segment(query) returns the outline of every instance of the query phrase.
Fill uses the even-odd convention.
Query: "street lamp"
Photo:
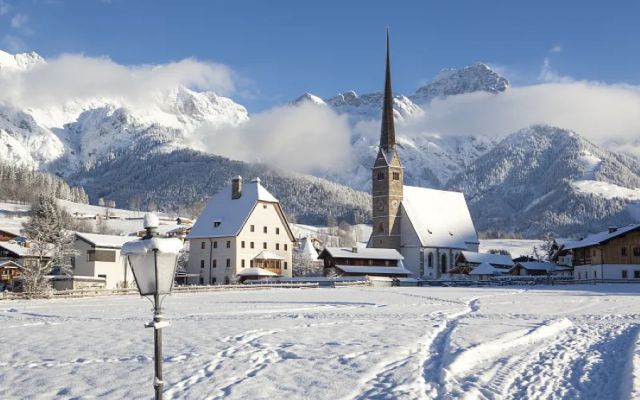
[[[168,321],[163,320],[160,296],[171,293],[175,276],[178,254],[184,244],[177,238],[159,238],[156,231],[159,224],[158,218],[153,214],[145,214],[144,221],[145,235],[141,240],[124,243],[122,250],[122,254],[127,256],[139,291],[141,296],[145,296],[152,301],[154,308],[153,322],[145,324],[145,327],[154,328],[154,349],[155,377],[154,381],[155,399],[162,399],[163,382],[162,377],[162,328],[169,325]]]

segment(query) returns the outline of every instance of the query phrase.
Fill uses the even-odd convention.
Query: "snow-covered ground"
[[[480,239],[479,251],[485,253],[491,250],[507,250],[514,259],[521,256],[533,256],[533,247],[542,245],[544,241],[532,239]]]
[[[174,325],[165,329],[165,397],[172,399],[228,398],[233,399],[429,399],[433,398],[470,399],[623,399],[640,397],[639,285],[581,286],[557,288],[398,288],[282,289],[173,295],[165,300],[166,314]],[[151,318],[150,303],[135,296],[98,298],[0,302],[0,328],[5,346],[0,354],[0,398],[152,398],[152,332],[142,326]]]

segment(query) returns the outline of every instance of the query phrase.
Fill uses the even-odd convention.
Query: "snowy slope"
[[[369,287],[328,289],[229,290],[204,293],[175,293],[163,302],[164,316],[173,324],[163,330],[165,399],[453,399],[633,399],[640,395],[640,349],[637,306],[639,285],[618,285],[574,285],[566,287],[452,288]],[[7,346],[0,354],[0,380],[15,383],[0,386],[1,399],[99,398],[140,399],[153,397],[153,334],[142,326],[151,318],[148,301],[135,295],[74,299],[0,301],[0,328],[7,343],[22,343],[28,338],[26,345]]]
[[[610,152],[591,143],[574,132],[547,126],[533,126],[510,135],[481,157],[462,173],[452,178],[449,187],[465,192],[479,231],[492,230],[522,233],[528,236],[538,236],[549,231],[562,235],[596,231],[607,225],[625,225],[638,220],[638,201],[640,194],[640,164],[630,157]]]

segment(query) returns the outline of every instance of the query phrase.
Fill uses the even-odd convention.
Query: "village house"
[[[1,291],[9,287],[13,287],[15,279],[19,278],[22,274],[22,266],[13,261],[9,259],[0,259],[0,291]]]
[[[253,179],[250,183],[243,185],[242,176],[232,179],[231,185],[226,187],[212,198],[197,219],[191,231],[186,237],[190,244],[190,252],[187,266],[188,282],[194,284],[228,284],[244,277],[258,278],[263,277],[292,277],[292,251],[295,240],[279,201],[262,186],[259,178]]]
[[[573,274],[573,268],[553,263],[536,261],[524,261],[516,263],[514,267],[509,272],[510,275],[521,276],[544,276],[567,277],[571,277]]]
[[[514,266],[514,262],[509,255],[488,253],[482,253],[466,251],[461,251],[456,258],[455,262],[456,266],[450,273],[468,274],[475,268],[481,264],[486,263],[499,270],[506,273]]]
[[[640,279],[640,223],[619,228],[611,227],[605,231],[590,235],[578,240],[555,241],[554,246],[554,253],[551,260],[558,264],[573,267],[573,278],[578,280],[607,279]]]
[[[393,101],[390,70],[389,40],[387,36],[386,72],[383,108],[379,150],[372,171],[372,196],[373,230],[367,247],[395,249],[404,256],[404,264],[415,276],[434,279],[449,273],[454,266],[454,261],[461,251],[478,251],[479,241],[463,193],[408,186],[404,186],[404,170],[396,148]]]
[[[88,233],[84,233],[76,232],[73,246],[77,253],[73,261],[73,279],[79,281],[85,278],[100,278],[104,279],[104,288],[111,289],[130,287],[134,281],[132,272],[125,256],[121,255],[121,250],[124,243],[135,240],[139,238],[128,236],[107,235]],[[91,283],[95,280],[89,280]]]
[[[0,242],[6,242],[16,240],[19,236],[20,238],[20,230],[17,228],[3,227],[1,228],[0,229]]]
[[[378,276],[403,278],[412,275],[411,271],[403,267],[403,257],[399,252],[394,249],[374,248],[359,248],[355,246],[351,248],[326,247],[320,254],[318,258],[324,261],[324,276]]]
[[[49,259],[48,254],[40,254],[30,247],[30,243],[26,242],[21,244],[14,242],[0,242],[0,259],[8,259],[23,267],[28,267],[38,265],[37,263],[41,261],[46,263]]]

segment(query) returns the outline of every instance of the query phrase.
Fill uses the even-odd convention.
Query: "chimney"
[[[617,232],[617,227],[613,226],[609,226],[608,228],[608,232],[611,233],[615,232],[616,230]]]
[[[357,253],[358,251],[358,249],[356,245],[355,245],[353,246],[352,247],[352,253]]]
[[[242,178],[241,176],[237,176],[232,179],[232,199],[238,199],[241,197],[242,191]]]

